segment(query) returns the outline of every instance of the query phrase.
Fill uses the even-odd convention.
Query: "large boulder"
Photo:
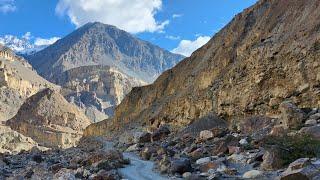
[[[312,164],[309,158],[301,158],[291,163],[287,169],[280,175],[280,179],[283,180],[304,180],[319,179],[320,177],[320,168],[319,164]]]
[[[182,159],[177,159],[172,161],[170,167],[170,172],[173,174],[177,173],[182,174],[186,172],[191,172],[192,170],[191,164],[190,160],[185,158],[180,158]]]
[[[56,91],[50,89],[46,89],[27,99],[21,107],[16,115],[11,119],[7,121],[7,125],[8,125],[13,129],[25,135],[30,137],[43,146],[48,147],[60,147],[65,148],[75,146],[79,139],[81,138],[83,130],[90,124],[90,120],[85,116],[83,112],[79,110],[76,106],[70,104],[65,100],[63,96]]]
[[[319,140],[320,140],[320,125],[315,125],[317,126],[305,127],[303,128],[299,131],[300,133],[309,135],[313,138]]]
[[[287,101],[280,104],[279,108],[281,112],[281,123],[286,127],[290,129],[296,129],[300,128],[304,121],[306,117],[306,114],[300,109],[292,103]]]
[[[280,156],[280,151],[276,148],[269,148],[271,149],[267,150],[263,156],[263,161],[261,165],[262,169],[267,170],[275,170],[280,169],[283,165],[283,161]]]

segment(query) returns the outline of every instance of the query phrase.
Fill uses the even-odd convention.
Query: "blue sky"
[[[149,41],[166,49],[171,51],[176,48],[176,52],[189,54],[194,48],[203,44],[213,35],[224,26],[238,13],[244,9],[254,4],[258,0],[171,0],[119,0],[116,5],[113,0],[0,0],[0,16],[1,20],[0,27],[0,37],[9,34],[20,37],[29,31],[34,39],[37,38],[49,39],[53,37],[63,37],[88,21],[98,21],[115,25],[134,34],[140,38]],[[196,42],[197,38],[199,42]]]

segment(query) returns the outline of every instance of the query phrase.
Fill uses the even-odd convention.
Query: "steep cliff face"
[[[85,110],[87,116],[94,121],[98,121],[103,120],[113,115],[113,111],[115,106],[119,104],[126,94],[127,94],[131,91],[132,87],[140,86],[145,84],[143,81],[136,79],[125,74],[119,71],[115,68],[108,66],[96,65],[98,66],[85,66],[77,68],[72,69],[65,72],[56,78],[56,82],[66,89],[64,94],[68,101],[73,103]]]
[[[47,81],[41,77],[34,71],[29,63],[22,58],[14,54],[10,49],[0,45],[0,122],[8,119],[15,115],[25,99],[36,93],[40,90],[49,87],[54,88],[58,88],[57,86]]]
[[[47,147],[60,147],[65,148],[75,146],[76,143],[82,135],[82,131],[90,124],[90,120],[75,106],[70,104],[66,101],[62,95],[55,91],[50,89],[46,89],[41,91],[27,99],[21,107],[16,115],[11,119],[6,122],[8,126],[24,135],[32,138],[41,145]]]
[[[256,115],[264,115],[277,117],[279,113],[278,106],[283,100],[291,100],[300,107],[320,107],[320,99],[320,2],[316,0],[303,1],[299,0],[261,0],[255,5],[245,10],[234,18],[229,24],[218,33],[204,46],[195,52],[191,57],[184,60],[176,66],[162,74],[153,84],[145,87],[134,88],[116,109],[115,118],[89,126],[86,130],[85,135],[102,135],[109,134],[112,129],[122,130],[141,125],[152,126],[158,126],[162,123],[170,124],[174,127],[180,128],[192,122],[213,112],[227,120],[230,126],[235,125],[244,118]]]

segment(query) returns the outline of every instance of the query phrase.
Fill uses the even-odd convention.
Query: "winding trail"
[[[132,153],[123,153],[124,158],[130,159],[130,164],[123,168],[119,169],[119,171],[123,176],[125,179],[132,180],[167,180],[171,178],[167,177],[160,175],[161,174],[154,171],[153,172],[154,162],[141,160],[136,154]],[[114,149],[114,143],[110,141],[107,141],[102,138],[97,138],[104,143],[104,145],[103,149],[107,150],[112,149]]]
[[[154,163],[150,161],[146,161],[142,160],[136,155],[132,153],[123,153],[124,157],[130,159],[131,162],[132,163],[124,168],[118,170],[124,177],[125,178],[129,180],[166,180],[170,178],[166,177],[168,178],[162,176],[158,173],[154,172],[153,169]]]

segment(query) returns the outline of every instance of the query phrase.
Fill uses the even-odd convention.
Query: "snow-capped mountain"
[[[16,53],[22,55],[30,55],[35,53],[45,48],[53,43],[59,39],[60,38],[56,37],[49,39],[36,38],[32,37],[30,33],[27,33],[20,38],[16,36],[12,35],[5,35],[1,37],[0,38],[0,44],[10,48],[11,49]]]

